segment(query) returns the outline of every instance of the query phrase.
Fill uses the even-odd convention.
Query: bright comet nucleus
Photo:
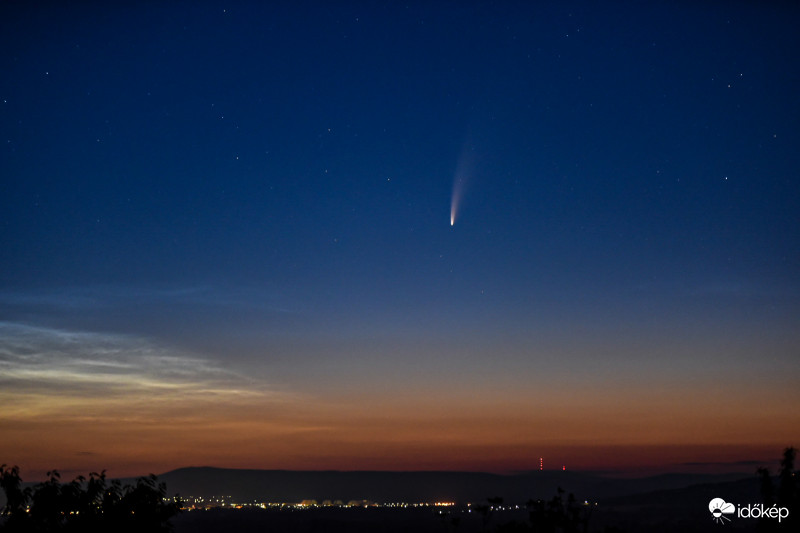
[[[450,219],[450,223],[453,227],[455,220],[456,216],[459,202],[461,194],[461,184],[462,182],[460,178],[456,178],[454,181],[453,192],[451,202]]]
[[[471,173],[473,165],[471,152],[473,152],[465,142],[459,157],[453,182],[450,216],[450,225],[454,226],[462,196],[465,183]]]

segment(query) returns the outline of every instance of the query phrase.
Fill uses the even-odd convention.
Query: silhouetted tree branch
[[[122,486],[116,479],[107,486],[105,472],[90,474],[88,480],[81,475],[68,483],[61,482],[59,473],[55,470],[47,473],[48,480],[30,488],[23,489],[18,466],[7,468],[4,464],[0,469],[0,486],[6,494],[7,502],[0,514],[5,522],[0,527],[3,533],[30,532],[50,532],[54,531],[95,533],[112,531],[122,533],[171,531],[170,518],[180,511],[180,498],[166,498],[166,484],[159,483],[155,475],[138,478],[134,484]]]

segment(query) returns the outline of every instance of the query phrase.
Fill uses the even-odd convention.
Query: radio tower
[[[540,457],[540,460],[539,471],[543,471],[543,457]]]

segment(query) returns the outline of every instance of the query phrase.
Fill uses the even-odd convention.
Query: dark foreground
[[[220,509],[185,512],[172,519],[175,533],[218,533],[226,532],[249,533],[268,531],[274,533],[341,533],[399,533],[403,532],[428,533],[476,533],[494,531],[532,531],[526,509],[496,511],[487,518],[464,508],[442,511],[425,508],[319,508],[304,510],[236,510]],[[708,511],[700,506],[693,512],[674,509],[668,504],[657,508],[646,506],[619,506],[592,510],[588,531],[601,533],[670,532],[693,533],[722,531],[723,526],[714,523]],[[757,521],[741,522],[725,524],[724,531],[756,531]]]

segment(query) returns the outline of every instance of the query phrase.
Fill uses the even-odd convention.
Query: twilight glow
[[[800,6],[631,4],[619,11],[580,1],[497,5],[356,3],[311,10],[273,2],[192,6],[149,3],[133,10],[112,3],[40,7],[14,1],[0,6],[0,181],[0,463],[19,465],[31,480],[56,467],[67,477],[107,468],[111,476],[157,473],[188,465],[276,469],[517,471],[538,467],[538,457],[573,469],[682,470],[690,463],[772,460],[786,446],[799,445],[800,311],[800,180],[800,110],[795,81],[800,78]],[[450,227],[442,223],[450,199]]]

